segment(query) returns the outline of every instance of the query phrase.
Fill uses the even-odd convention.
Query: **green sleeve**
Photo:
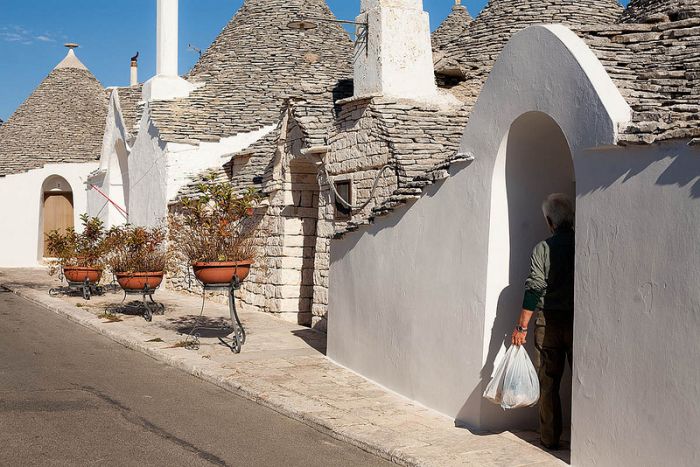
[[[530,272],[525,284],[525,291],[522,308],[526,310],[535,311],[540,303],[546,291],[547,286],[545,273],[547,258],[547,244],[542,242],[534,248],[531,259]]]

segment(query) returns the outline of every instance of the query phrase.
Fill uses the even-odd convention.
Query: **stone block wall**
[[[329,142],[330,150],[324,161],[329,176],[334,182],[352,180],[352,202],[356,207],[350,220],[335,220],[335,231],[339,233],[370,221],[377,209],[395,195],[414,194],[413,182],[456,155],[462,132],[467,120],[467,112],[465,108],[446,110],[425,107],[414,102],[379,98],[345,100],[339,114],[335,128]],[[334,219],[334,209],[327,213],[329,219]],[[376,190],[372,193],[373,184],[379,175]],[[382,171],[385,166],[391,167]]]

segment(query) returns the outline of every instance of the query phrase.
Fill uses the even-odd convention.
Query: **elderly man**
[[[565,194],[552,194],[544,201],[542,209],[552,236],[535,247],[531,259],[530,273],[526,281],[524,299],[519,321],[512,335],[512,344],[523,345],[526,341],[529,324],[533,315],[536,314],[534,334],[540,387],[540,397],[539,408],[541,444],[548,449],[559,449],[562,430],[562,411],[559,390],[567,359],[572,364],[572,353],[574,297],[574,267],[575,253],[574,208],[571,200]]]

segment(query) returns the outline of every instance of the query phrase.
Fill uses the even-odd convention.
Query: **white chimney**
[[[178,0],[157,0],[157,75],[174,77],[179,76],[178,69],[178,52],[179,4]]]
[[[355,96],[379,94],[388,97],[432,102],[438,95],[434,72],[429,19],[428,13],[424,11],[422,0],[361,0],[361,13],[356,22],[368,24],[364,37],[361,30],[356,44],[354,78]]]
[[[136,86],[139,84],[138,77],[138,54],[139,56],[138,52],[134,57],[131,58],[130,75],[130,86]]]
[[[157,72],[156,76],[144,84],[143,94],[145,101],[171,99],[179,97],[187,97],[194,88],[192,84],[181,78],[178,71],[178,0],[157,0],[157,42],[156,46],[157,58]]]

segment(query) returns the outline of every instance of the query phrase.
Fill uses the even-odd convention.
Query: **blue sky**
[[[114,2],[102,0],[0,0],[0,119],[7,120],[12,113],[65,55],[64,43],[69,41],[81,44],[77,55],[105,86],[127,85],[129,78],[129,59],[136,51],[140,51],[140,80],[153,76],[155,69],[155,0],[118,0]],[[244,0],[180,0],[181,17],[180,42],[180,70],[183,74],[195,63],[197,55],[186,47],[190,43],[204,50],[209,45],[241,5]],[[424,0],[425,8],[431,15],[433,29],[449,14],[454,0]],[[358,15],[360,0],[326,0],[339,19],[351,19]],[[485,5],[488,0],[462,0],[474,17]]]

